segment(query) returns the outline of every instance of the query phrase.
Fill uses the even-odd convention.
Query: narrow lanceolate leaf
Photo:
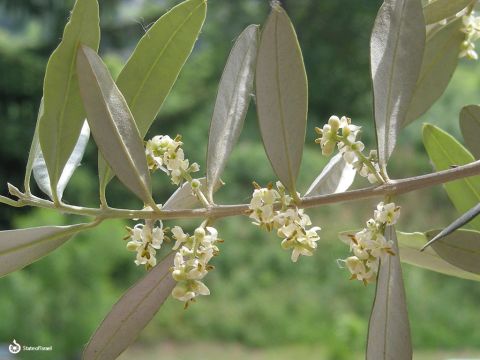
[[[90,129],[86,120],[85,121],[76,144],[63,170],[57,185],[57,195],[59,200],[62,199],[64,191],[74,172],[81,162],[87,146],[90,135]],[[50,180],[43,154],[41,151],[39,146],[35,147],[37,151],[35,159],[33,163],[33,174],[36,182],[40,189],[52,199],[54,199],[50,185]]]
[[[428,124],[423,127],[423,142],[430,159],[434,166],[436,171],[446,170],[454,166],[464,165],[473,162],[474,158],[454,137],[437,127]],[[450,199],[458,211],[462,214],[468,211],[480,202],[480,177],[476,176],[458,180],[444,184],[444,187]],[[480,218],[476,216],[468,225],[480,232]]]
[[[263,30],[261,37],[256,68],[256,92],[257,108],[261,133],[265,149],[272,166],[279,179],[291,192],[295,192],[295,185],[300,166],[305,137],[308,99],[307,80],[301,51],[293,25],[284,10],[278,5],[274,5]]]
[[[441,239],[432,244],[433,249],[439,254],[442,259],[455,266],[466,271],[476,274],[480,274],[480,232],[470,230],[460,229]],[[439,230],[435,230],[427,232],[427,238],[430,239],[439,233]]]
[[[398,255],[392,256],[387,256],[380,264],[377,280],[377,287],[372,312],[369,323],[368,339],[367,344],[367,360],[385,360],[389,359],[402,360],[412,360],[412,348],[406,300],[401,267],[395,230],[393,226],[387,226],[385,235],[386,239],[394,241],[394,252]]]
[[[422,252],[426,247],[430,246],[437,241],[449,235],[458,229],[467,224],[475,218],[480,214],[480,203],[471,209],[457,219],[437,234],[432,238],[428,242],[422,249]]]
[[[353,182],[356,174],[355,169],[350,164],[346,163],[341,154],[336,154],[325,167],[320,174],[314,181],[306,192],[305,196],[325,195],[328,194],[343,192],[349,189]]]
[[[466,146],[475,157],[476,159],[480,159],[480,143],[479,139],[480,131],[480,106],[476,105],[470,105],[463,108],[460,113],[460,126],[461,130]]]
[[[431,24],[456,15],[459,12],[465,8],[469,5],[472,4],[473,0],[436,0],[431,2],[424,7],[424,12],[425,20],[426,24]]]
[[[47,65],[44,86],[44,111],[39,123],[39,139],[51,182],[52,194],[56,197],[57,184],[61,176],[63,169],[69,158],[77,142],[85,117],[85,113],[79,93],[77,70],[75,64],[78,45],[82,43],[94,49],[98,48],[100,36],[98,4],[96,0],[77,0],[71,15],[70,20],[66,26],[61,43],[51,56]]]
[[[79,80],[81,94],[86,108],[88,122],[100,151],[121,181],[146,204],[156,207],[151,195],[150,182],[150,176],[146,160],[144,147],[131,113],[121,93],[116,86],[105,65],[95,51],[83,45],[78,50],[77,66],[80,76]]]
[[[207,4],[206,0],[187,0],[174,7],[153,24],[142,38],[117,79],[117,85],[124,96],[137,124],[142,139],[144,138],[171,89],[190,54],[197,39],[204,22],[206,15]],[[112,172],[106,165],[104,159],[100,157],[99,164],[100,183],[102,193],[113,176]]]
[[[400,250],[400,257],[402,262],[415,266],[440,273],[447,275],[470,280],[480,281],[480,276],[461,269],[453,265],[441,258],[437,252],[433,248],[429,247],[422,251],[420,251],[427,241],[427,237],[425,233],[415,232],[417,233],[409,233],[397,232],[398,239]]]
[[[93,226],[92,224],[81,224],[70,226],[50,226],[24,229],[4,231],[0,231],[0,277],[12,272],[20,269],[38,260],[63,244],[74,235],[79,232]]]
[[[194,207],[199,204],[199,199],[193,194],[192,189],[189,183],[185,183],[175,191],[165,203],[162,207],[163,210],[185,209],[189,209]],[[218,180],[215,185],[212,190],[214,194],[223,184],[221,180]],[[207,183],[206,178],[200,178],[201,189],[205,188]]]
[[[421,2],[417,0],[385,0],[378,13],[374,26],[370,43],[371,51],[371,63],[374,98],[374,114],[377,134],[379,161],[381,166],[385,167],[388,160],[394,149],[399,129],[405,118],[415,87],[420,71],[425,44],[425,26]]]
[[[444,92],[457,66],[461,43],[465,39],[465,35],[461,30],[463,19],[459,18],[440,29],[427,36],[427,40],[420,73],[407,114],[401,126],[405,126],[417,119],[427,111]]]
[[[173,252],[146,274],[147,275],[128,290],[114,306],[93,335],[86,347],[83,354],[83,359],[88,360],[114,360],[132,343],[157,312],[163,303],[170,294],[176,283],[170,273],[170,268],[173,264],[174,253]]]
[[[220,83],[210,129],[207,157],[207,197],[211,202],[214,185],[220,177],[232,150],[237,141],[243,127],[245,117],[251,100],[258,42],[258,25],[250,25],[240,35],[234,45],[227,61]]]
[[[433,248],[429,247],[422,251],[420,250],[428,242],[426,234],[418,232],[412,233],[406,233],[397,231],[398,244],[400,252],[400,258],[401,262],[418,267],[450,276],[471,280],[480,281],[480,276],[461,269],[451,264],[440,257]],[[349,235],[356,233],[358,231],[347,231],[339,234],[339,237],[347,243],[349,242],[351,237]]]
[[[43,116],[44,104],[43,97],[40,103],[37,121],[30,149],[26,167],[24,182],[24,187],[26,194],[31,194],[30,186],[30,182],[34,164],[34,161],[40,151],[40,145],[38,135],[38,127],[40,118]],[[50,187],[50,183],[48,186]]]

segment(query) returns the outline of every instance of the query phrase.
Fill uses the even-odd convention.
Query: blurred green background
[[[280,240],[273,234],[264,234],[242,217],[223,220],[216,225],[225,242],[221,247],[221,255],[214,260],[215,270],[205,279],[213,295],[201,299],[186,311],[181,303],[169,299],[135,345],[121,359],[290,359],[298,356],[307,359],[361,359],[374,288],[349,281],[347,271],[338,267],[335,259],[347,257],[348,248],[337,240],[337,231],[359,228],[371,216],[376,199],[324,207],[309,211],[314,222],[322,227],[320,246],[315,256],[291,263],[290,254],[280,248]],[[134,255],[125,250],[124,227],[133,223],[111,221],[74,239],[49,256],[23,270],[0,279],[0,343],[8,344],[15,338],[20,344],[53,346],[54,352],[21,354],[20,359],[77,359],[93,331],[116,300],[145,271],[133,265]],[[380,0],[285,0],[284,4],[296,27],[306,63],[310,90],[310,107],[306,145],[299,184],[304,192],[326,162],[314,142],[313,126],[321,126],[331,114],[348,115],[364,127],[363,139],[367,146],[374,147],[369,70],[369,35]],[[42,91],[44,71],[48,56],[58,43],[73,0],[0,0],[0,118],[2,123],[0,193],[7,196],[6,183],[21,184]],[[187,157],[204,167],[209,124],[221,71],[236,36],[250,23],[262,23],[270,10],[266,0],[210,0],[207,21],[195,49],[149,134],[183,135]],[[405,279],[416,359],[438,359],[480,354],[480,314],[478,305],[480,286],[476,283],[448,277],[405,265]],[[391,174],[395,179],[432,171],[421,142],[421,122],[431,122],[459,136],[458,113],[463,104],[478,103],[480,84],[480,64],[462,61],[445,95],[425,116],[404,131],[392,161]],[[102,30],[101,54],[117,75],[145,28],[179,0],[101,0]],[[263,185],[275,179],[260,140],[254,107],[252,105],[240,141],[233,153],[223,178],[227,184],[218,194],[217,203],[248,202],[254,180]],[[402,206],[401,231],[421,231],[445,225],[457,215],[440,186],[403,196],[397,200]],[[96,147],[91,141],[82,165],[74,175],[64,197],[68,203],[97,206]],[[17,209],[0,206],[0,229],[76,222],[81,219],[41,210]],[[108,188],[112,205],[137,208],[139,204],[116,180]],[[154,179],[154,195],[161,203],[175,190],[167,178],[158,174]],[[198,222],[181,221],[182,225],[191,228]],[[361,178],[354,186],[368,185]]]

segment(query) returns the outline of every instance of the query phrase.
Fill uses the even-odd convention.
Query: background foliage
[[[321,345],[327,358],[347,359],[363,348],[373,289],[349,282],[347,272],[338,268],[334,260],[345,256],[348,249],[335,238],[337,231],[361,227],[372,211],[372,200],[346,205],[342,204],[311,211],[313,220],[324,228],[320,248],[313,258],[304,258],[294,265],[273,236],[266,236],[243,218],[224,220],[218,227],[226,242],[207,282],[213,293],[184,312],[180,303],[169,300],[141,339],[149,345],[162,340],[242,343],[254,347],[274,347],[287,344]],[[21,271],[0,279],[0,342],[9,343],[14,336],[21,344],[54,345],[54,358],[63,359],[77,356],[91,333],[121,293],[143,274],[143,269],[135,267],[132,254],[125,251],[123,223],[109,222],[76,238],[50,256]],[[348,115],[364,126],[364,140],[370,147],[374,146],[368,55],[369,34],[380,1],[362,0],[335,1],[285,0],[284,4],[296,27],[305,58],[310,90],[310,107],[306,149],[298,187],[304,191],[326,162],[313,142],[313,127],[321,125],[333,113]],[[47,57],[57,44],[73,1],[35,0],[16,2],[2,0],[0,6],[0,111],[2,127],[0,184],[21,184],[40,99]],[[186,154],[204,168],[208,129],[219,78],[233,40],[247,24],[263,22],[269,10],[267,1],[219,1],[211,0],[206,24],[193,53],[149,134],[183,134]],[[430,349],[439,345],[452,349],[480,347],[478,303],[479,284],[407,267],[405,278],[414,345]],[[103,35],[100,51],[114,74],[118,73],[146,26],[177,2],[160,0],[138,1],[103,0],[101,4]],[[252,190],[251,180],[264,184],[275,179],[260,141],[255,112],[252,106],[238,146],[234,151],[223,178],[228,187],[218,194],[223,202],[247,202]],[[479,65],[462,61],[447,92],[423,118],[458,135],[458,112],[465,103],[478,103]],[[433,189],[401,197],[402,219],[398,229],[406,231],[426,230],[449,223],[456,215],[441,188]],[[391,164],[392,175],[399,178],[432,170],[421,141],[419,121],[404,131]],[[97,206],[96,148],[90,143],[82,166],[75,174],[65,194],[66,202]],[[0,210],[1,229],[49,224],[66,224],[74,221],[47,211],[17,210],[2,206]],[[109,189],[112,205],[129,207],[132,198],[115,179]],[[154,192],[157,201],[161,202],[175,189],[166,179],[154,177]],[[6,195],[6,185],[0,193]],[[43,354],[50,360],[53,354]]]

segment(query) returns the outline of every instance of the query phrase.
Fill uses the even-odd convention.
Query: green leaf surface
[[[464,41],[465,35],[461,30],[463,25],[461,17],[427,36],[427,40],[420,73],[407,114],[401,126],[405,126],[417,119],[427,111],[443,93],[448,85],[458,64],[458,59],[460,51],[460,45]]]
[[[426,234],[418,232],[412,233],[406,233],[397,231],[398,240],[400,249],[400,257],[402,262],[422,268],[447,275],[470,280],[480,281],[480,276],[464,270],[453,265],[443,259],[433,248],[429,247],[421,252],[420,250],[428,241]]]
[[[147,204],[155,208],[156,206],[151,194],[150,175],[147,164],[144,147],[134,120],[123,96],[116,86],[105,65],[94,50],[82,45],[79,49],[77,61],[78,71],[81,75],[79,79],[80,89],[86,110],[88,122],[95,140],[102,154],[120,180],[134,193]]]
[[[67,24],[61,42],[48,61],[44,84],[44,111],[38,126],[40,144],[45,160],[51,182],[51,187],[54,198],[56,198],[56,188],[64,167],[68,160],[77,142],[85,117],[85,111],[83,107],[79,91],[77,70],[75,65],[77,49],[80,43],[84,44],[96,50],[100,42],[99,13],[97,0],[77,0],[71,14],[70,20]]]
[[[400,126],[404,122],[421,68],[425,44],[425,26],[421,2],[416,0],[385,0],[376,18],[370,42],[371,72],[373,82],[374,104],[374,115],[377,135],[379,162],[381,167],[385,167],[394,149]]]
[[[213,202],[212,196],[214,187],[218,181],[230,155],[241,133],[252,95],[258,43],[258,25],[249,25],[242,33],[236,41],[231,51],[220,82],[214,110],[210,128],[207,156],[207,186],[206,195],[209,200]]]
[[[306,73],[300,48],[293,25],[284,10],[278,5],[274,5],[262,32],[258,53],[256,72],[256,95],[258,115],[262,139],[267,155],[274,170],[281,182],[293,193],[300,166],[305,138],[307,115],[308,93]]]
[[[74,235],[79,232],[93,226],[92,224],[83,224],[68,226],[51,226],[3,231],[0,232],[0,277],[12,272],[20,269],[38,260],[63,244]]]
[[[473,0],[435,0],[426,5],[424,8],[425,23],[430,24],[435,23],[447,18],[454,16],[463,9],[473,2]]]
[[[142,139],[145,137],[152,124],[190,54],[201,30],[206,16],[207,4],[206,0],[187,0],[174,7],[154,23],[142,38],[125,66],[119,75],[117,81],[117,86],[123,94],[136,122]],[[99,156],[99,169],[101,192],[103,194],[108,183],[114,176],[101,156]]]
[[[408,315],[402,272],[399,256],[387,256],[384,260],[380,261],[375,298],[369,323],[366,360],[385,360],[389,359],[402,360],[412,360],[412,348]],[[394,242],[393,250],[398,255],[398,247],[395,229],[393,226],[387,226],[385,234],[385,238]]]
[[[171,276],[170,269],[173,265],[174,252],[173,252],[152,269],[139,281],[128,290],[118,301],[97,329],[84,350],[83,359],[88,360],[115,360],[126,349],[132,344],[139,334],[158,311],[177,283]]]
[[[434,166],[436,171],[445,170],[455,166],[465,165],[474,161],[473,157],[454,137],[437,127],[427,123],[423,128],[423,142],[429,157]],[[443,185],[450,199],[458,211],[462,214],[466,212],[480,202],[480,176],[463,178]],[[480,230],[480,218],[477,217],[470,222],[470,226],[477,230]]]
[[[479,139],[480,135],[480,106],[476,105],[470,105],[462,108],[460,115],[460,126],[461,130],[466,146],[475,157],[476,159],[480,159],[480,143]]]
[[[336,154],[329,162],[311,185],[305,194],[307,196],[323,195],[343,192],[349,189],[355,179],[356,171],[350,164],[346,163],[341,154]]]
[[[468,272],[480,275],[480,232],[471,230],[460,229],[435,242],[431,245],[435,251],[442,259],[455,266]],[[431,239],[437,235],[441,230],[434,230],[426,233],[427,239]]]
[[[57,185],[57,195],[59,200],[62,199],[64,191],[75,171],[82,161],[90,136],[90,129],[86,120],[85,121],[76,144],[63,170]],[[43,154],[41,151],[40,146],[37,146],[33,149],[37,151],[35,159],[33,163],[33,174],[36,182],[40,189],[53,200],[54,200],[50,185],[50,180]]]

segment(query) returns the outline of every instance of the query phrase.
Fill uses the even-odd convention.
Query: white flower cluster
[[[161,221],[159,227],[153,225],[155,224],[151,220],[145,224],[136,224],[133,229],[128,227],[126,231],[130,232],[126,238],[131,240],[126,244],[128,250],[137,252],[135,263],[137,265],[146,265],[147,270],[155,266],[157,262],[156,257],[156,250],[160,249],[165,237],[164,230]]]
[[[322,155],[329,156],[334,152],[335,146],[337,146],[345,161],[353,166],[361,176],[365,177],[372,183],[378,182],[380,169],[378,165],[378,160],[376,151],[371,151],[369,156],[367,157],[362,153],[365,147],[363,143],[356,138],[362,127],[351,124],[351,119],[344,116],[340,118],[334,115],[329,118],[328,123],[324,125],[322,129],[316,126],[315,131],[320,137],[314,141],[321,145]]]
[[[375,281],[378,272],[379,260],[391,255],[395,255],[392,248],[393,242],[384,238],[385,226],[395,224],[400,216],[400,208],[393,203],[389,203],[385,204],[382,202],[377,205],[377,208],[374,213],[374,218],[367,221],[367,227],[355,234],[341,237],[342,241],[348,244],[354,255],[346,259],[340,261],[344,262],[351,274],[351,279],[356,279],[367,284]]]
[[[293,205],[292,198],[286,194],[284,186],[280,182],[276,182],[277,190],[270,186],[267,188],[260,188],[257,184],[249,206],[249,217],[254,220],[254,224],[269,231],[273,229],[277,229],[277,235],[283,239],[281,246],[285,249],[292,249],[292,253],[291,258],[293,262],[297,262],[299,255],[312,256],[314,251],[317,247],[317,241],[321,239],[317,233],[321,227],[315,227],[307,228],[312,224],[308,215],[304,213],[304,210],[296,207],[288,207]],[[281,210],[275,210],[276,205],[281,206]]]
[[[471,60],[478,60],[478,55],[475,49],[475,41],[480,38],[480,17],[475,16],[473,10],[470,14],[463,16],[463,25],[462,32],[464,32],[466,36],[464,40],[461,45],[461,51],[459,55],[461,57],[465,57]]]
[[[158,135],[147,141],[146,146],[146,153],[148,168],[153,171],[159,169],[163,171],[170,176],[173,184],[180,185],[184,180],[189,178],[189,174],[195,172],[199,171],[199,166],[196,162],[189,165],[189,160],[185,158],[180,135],[173,139],[166,135]]]
[[[201,281],[209,271],[215,268],[208,263],[214,256],[218,255],[219,250],[216,244],[222,241],[218,236],[217,230],[212,227],[198,227],[195,231],[193,236],[186,234],[179,226],[175,226],[171,231],[176,242],[172,250],[177,250],[174,260],[174,265],[172,269],[172,276],[177,283],[172,292],[172,296],[177,299],[184,302],[186,306],[198,296],[211,294],[208,287]]]

